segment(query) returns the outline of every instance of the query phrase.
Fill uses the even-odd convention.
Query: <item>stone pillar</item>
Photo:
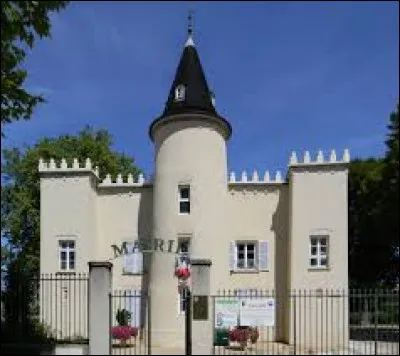
[[[89,347],[89,355],[109,355],[111,351],[110,338],[110,294],[112,286],[112,262],[98,262],[89,262]]]
[[[192,355],[209,355],[213,354],[213,322],[210,293],[210,272],[211,260],[205,259],[191,259],[192,301]]]

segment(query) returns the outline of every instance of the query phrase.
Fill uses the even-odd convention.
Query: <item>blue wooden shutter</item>
[[[230,266],[230,270],[232,271],[236,270],[236,258],[237,260],[236,251],[236,242],[232,241],[233,242],[230,242],[229,260]]]
[[[127,249],[128,254],[124,256],[124,262],[123,271],[124,273],[135,274],[142,274],[143,268],[143,255],[141,251],[136,247],[134,243],[128,242],[130,243],[126,243]]]
[[[134,252],[133,250],[134,266],[134,272],[132,273],[138,274],[142,274],[143,266],[143,254],[137,247]]]
[[[269,251],[268,246],[268,241],[262,240],[264,241],[259,241],[258,248],[259,248],[258,255],[258,269],[261,271],[267,271],[269,267],[269,259],[268,255]]]
[[[124,257],[123,273],[134,273],[135,267],[135,259],[133,254],[132,253],[133,248],[134,244],[130,242],[127,242],[126,245],[127,250],[127,254]]]

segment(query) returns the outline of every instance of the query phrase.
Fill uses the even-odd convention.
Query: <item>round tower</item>
[[[216,112],[214,97],[208,86],[192,36],[190,25],[188,36],[164,110],[161,116],[154,120],[149,129],[149,134],[155,146],[155,172],[153,192],[153,237],[165,240],[174,240],[178,244],[174,246],[175,251],[188,252],[191,258],[210,258],[214,240],[219,238],[224,232],[227,190],[227,161],[226,142],[231,134],[231,125]],[[180,297],[177,287],[177,280],[174,273],[178,255],[163,253],[153,253],[150,271],[151,317],[152,339],[153,345],[167,345],[184,348],[184,306],[180,304]]]

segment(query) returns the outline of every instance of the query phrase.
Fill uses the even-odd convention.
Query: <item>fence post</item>
[[[110,324],[110,294],[112,286],[112,262],[95,262],[93,261],[88,263],[89,265],[89,329],[89,355],[109,355],[111,351]]]
[[[296,308],[296,292],[293,297],[293,310],[294,314],[293,318],[294,332],[293,330],[294,344],[294,355],[296,355],[296,342],[297,344],[296,335],[296,331],[297,327],[296,322],[297,324],[297,320],[296,313],[297,315]]]
[[[192,355],[192,321],[191,300],[191,293],[190,289],[186,289],[185,304],[185,355],[189,356]]]
[[[209,355],[213,354],[213,341],[214,337],[213,332],[212,318],[210,318],[210,314],[211,310],[210,305],[210,272],[211,260],[203,259],[191,259],[192,278],[192,290],[190,298],[191,304],[191,317],[192,321],[190,338],[191,336],[192,355]]]
[[[151,355],[152,353],[151,342],[151,300],[150,295],[151,294],[147,293],[147,323],[148,327],[147,332],[147,347],[148,355]]]
[[[378,327],[377,329],[378,321],[378,303],[377,292],[375,289],[374,298],[374,353],[375,355],[379,354],[377,352]]]

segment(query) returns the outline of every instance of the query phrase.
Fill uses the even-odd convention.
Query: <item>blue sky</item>
[[[290,151],[309,149],[314,158],[318,149],[328,150],[349,148],[352,156],[362,157],[384,154],[384,142],[389,114],[395,108],[399,95],[399,2],[211,2],[194,2],[195,18],[195,41],[209,85],[215,93],[217,110],[233,125],[233,135],[228,144],[228,162],[230,170],[286,170]],[[71,2],[67,9],[53,16],[52,38],[39,41],[25,62],[29,72],[28,89],[45,94],[48,102],[37,109],[31,121],[23,121],[4,127],[7,138],[2,141],[2,147],[30,145],[43,137],[77,133],[88,123],[97,129],[105,128],[114,136],[114,149],[134,157],[138,165],[147,173],[153,172],[153,146],[148,137],[148,126],[162,112],[186,38],[188,2],[109,2]]]

